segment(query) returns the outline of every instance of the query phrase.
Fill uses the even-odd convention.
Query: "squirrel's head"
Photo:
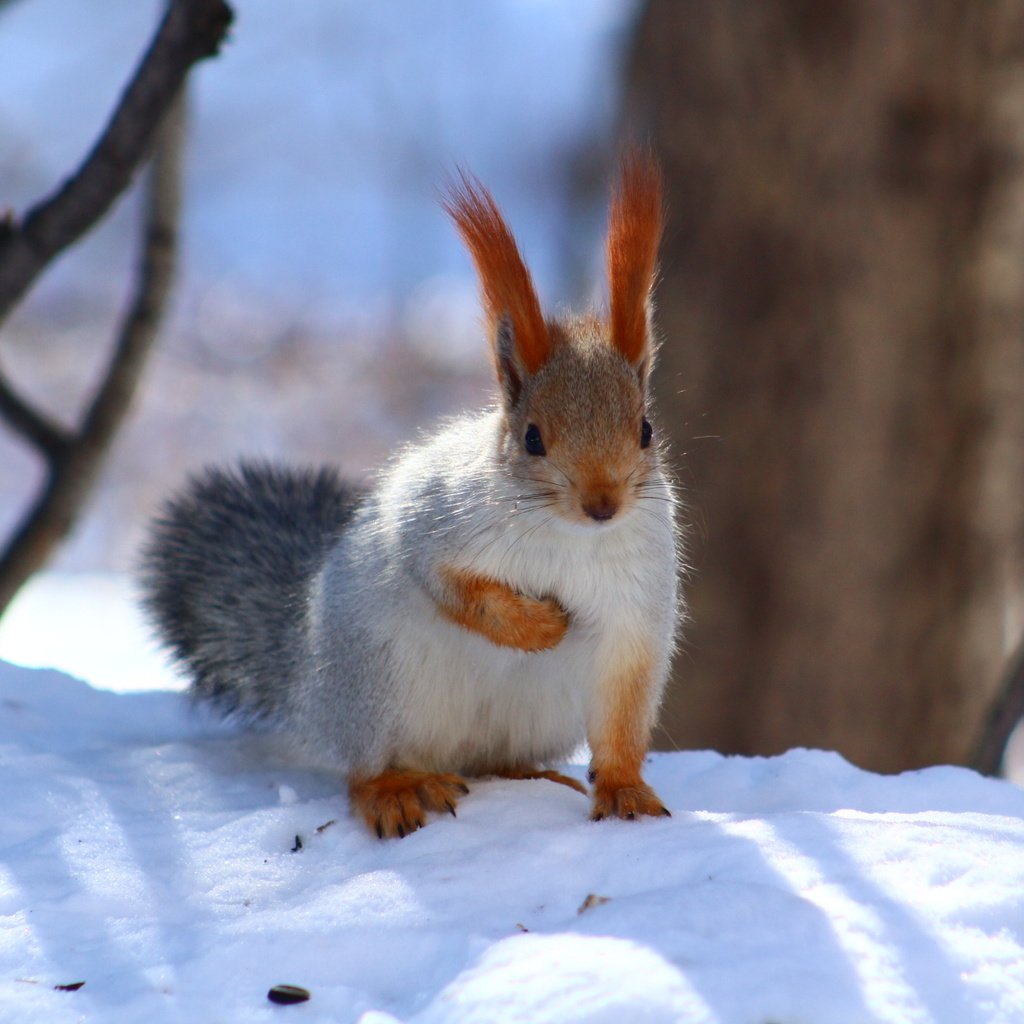
[[[611,201],[606,251],[610,301],[608,313],[545,320],[533,284],[514,238],[490,193],[475,179],[463,173],[442,202],[471,254],[480,280],[483,306],[503,405],[505,427],[501,454],[510,474],[524,484],[525,499],[555,509],[563,518],[591,525],[613,521],[643,496],[658,462],[649,417],[648,380],[653,361],[652,292],[663,222],[661,173],[653,157],[643,150],[631,150],[624,157]]]

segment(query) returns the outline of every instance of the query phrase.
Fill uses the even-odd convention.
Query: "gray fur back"
[[[154,523],[142,563],[143,602],[164,645],[191,677],[194,696],[252,720],[276,720],[307,656],[303,625],[310,581],[359,504],[361,490],[341,480],[333,469],[299,470],[244,463],[234,472],[211,468],[191,479],[183,492],[170,500]]]

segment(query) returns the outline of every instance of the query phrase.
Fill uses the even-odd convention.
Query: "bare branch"
[[[16,393],[3,373],[0,370],[0,414],[12,429],[23,436],[26,440],[36,447],[50,463],[59,458],[70,440],[70,435],[62,426],[58,425]]]
[[[171,0],[165,17],[97,143],[71,178],[54,194],[31,209],[20,224],[8,224],[0,235],[0,319],[1,323],[49,261],[92,227],[124,190],[151,147],[156,130],[194,63],[216,53],[234,16],[224,0]]]
[[[985,775],[1000,775],[1007,746],[1014,730],[1024,717],[1024,640],[1021,645],[1011,660],[1003,683],[990,711],[972,758],[971,767]]]
[[[149,174],[138,282],[103,379],[94,396],[78,433],[65,440],[50,462],[49,479],[0,558],[0,614],[24,582],[45,562],[55,545],[69,533],[78,512],[94,484],[106,452],[128,410],[147,357],[153,345],[174,272],[180,197],[181,156],[183,141],[183,104],[180,100],[173,105],[159,128]]]

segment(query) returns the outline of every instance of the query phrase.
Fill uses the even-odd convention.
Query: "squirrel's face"
[[[551,358],[532,376],[522,373],[510,388],[504,381],[506,430],[502,442],[503,462],[521,491],[520,509],[547,509],[567,521],[594,528],[621,522],[650,492],[658,465],[658,449],[648,417],[645,367],[637,369],[606,341],[606,325],[590,317],[563,324],[548,325],[553,337]]]
[[[647,378],[652,358],[651,299],[663,221],[661,173],[653,156],[641,148],[626,151],[612,192],[606,246],[609,292],[608,322],[593,316],[554,322],[545,320],[533,283],[515,240],[491,194],[475,178],[462,172],[443,200],[477,268],[505,412],[501,459],[517,488],[516,508],[548,511],[561,519],[595,528],[618,523],[643,501],[661,496],[657,452],[646,410]]]

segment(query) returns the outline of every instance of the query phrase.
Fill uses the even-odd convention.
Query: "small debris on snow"
[[[68,992],[77,991],[85,985],[85,981],[78,981],[72,983],[64,984],[60,984],[53,986],[55,990]]]
[[[290,852],[294,853],[298,853],[302,850],[304,846],[303,841],[300,835],[296,834],[294,844]]]
[[[576,914],[581,914],[590,909],[606,904],[610,902],[610,898],[591,893],[587,895],[585,899],[578,909]]]
[[[287,984],[280,984],[272,987],[267,994],[268,1001],[282,1005],[290,1005],[309,1001],[311,994],[308,990],[299,986]]]

